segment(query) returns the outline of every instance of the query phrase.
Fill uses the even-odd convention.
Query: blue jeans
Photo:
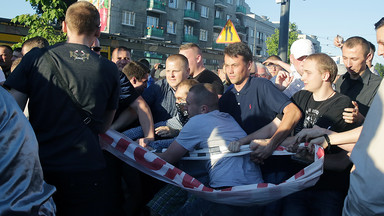
[[[342,214],[343,202],[345,197],[345,193],[341,191],[331,190],[311,190],[310,189],[306,190],[300,191],[288,196],[283,199],[283,216],[305,216],[309,215],[314,216],[339,216]]]

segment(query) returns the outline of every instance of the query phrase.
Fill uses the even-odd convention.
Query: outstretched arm
[[[281,121],[276,117],[274,120],[267,125],[260,129],[252,133],[247,136],[240,139],[236,141],[231,142],[228,147],[228,150],[232,152],[239,152],[240,150],[241,145],[245,145],[249,144],[252,140],[257,139],[264,139],[272,137],[272,136],[276,131]]]
[[[173,141],[166,151],[162,153],[156,153],[157,155],[169,163],[173,164],[179,161],[188,151],[187,149],[186,149],[182,146],[176,141]]]
[[[148,141],[153,141],[154,139],[154,124],[152,115],[151,111],[149,107],[145,101],[140,95],[130,106],[131,107],[135,110],[139,119],[140,124],[142,127],[144,134],[144,139],[139,139],[139,144],[145,146],[145,143],[146,145]]]
[[[283,111],[284,115],[282,120],[276,131],[271,138],[272,139],[267,140],[263,139],[259,140],[253,140],[250,145],[251,150],[254,150],[251,154],[251,158],[256,162],[261,163],[272,154],[275,149],[287,138],[302,116],[301,112],[295,104],[291,103],[285,107]]]

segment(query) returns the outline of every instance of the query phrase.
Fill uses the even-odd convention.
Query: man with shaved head
[[[19,65],[11,74],[4,85],[8,87],[21,108],[24,109],[26,101],[29,97],[29,106],[30,122],[35,132],[39,145],[39,154],[44,174],[44,179],[58,189],[53,198],[57,206],[57,215],[122,215],[117,205],[117,191],[115,181],[105,168],[106,167],[103,155],[99,145],[98,134],[103,133],[110,127],[117,106],[119,95],[119,73],[116,66],[105,58],[101,58],[90,49],[91,44],[100,34],[100,16],[96,7],[87,1],[79,1],[69,7],[62,25],[62,29],[68,36],[67,42],[42,49],[33,49],[25,55]]]

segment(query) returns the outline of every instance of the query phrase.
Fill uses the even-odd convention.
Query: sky
[[[346,39],[352,36],[362,36],[377,46],[376,39],[376,33],[374,29],[374,23],[383,17],[384,0],[371,0],[367,1],[355,0],[290,0],[290,22],[294,22],[303,33],[317,36],[322,48],[322,52],[326,53],[333,56],[337,56],[341,55],[340,49],[333,46],[333,38],[338,34],[342,36]],[[276,0],[246,0],[246,2],[251,8],[251,12],[260,16],[263,15],[269,17],[271,21],[280,21],[280,4],[276,4]],[[28,13],[33,14],[34,11],[26,0],[0,0],[2,7],[0,17],[5,18],[12,18],[18,15]],[[374,64],[377,62],[384,64],[384,58],[377,56],[377,51],[374,58]]]
[[[363,37],[374,44],[377,50],[376,33],[374,29],[374,24],[384,16],[383,10],[384,8],[384,0],[371,0],[367,1],[357,0],[290,0],[290,22],[295,23],[304,34],[313,35],[317,36],[322,48],[322,52],[326,53],[333,56],[341,56],[341,49],[334,47],[333,42],[334,37],[338,34],[342,36],[346,39],[353,36],[359,36]],[[276,4],[276,0],[245,0],[250,7],[252,12],[260,16],[263,15],[269,17],[271,21],[280,21],[281,4]],[[384,63],[383,57],[378,56],[376,51],[373,63]]]

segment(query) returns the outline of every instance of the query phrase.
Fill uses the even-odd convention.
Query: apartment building
[[[146,58],[152,63],[164,62],[168,55],[177,53],[180,44],[192,42],[197,44],[203,49],[205,62],[208,68],[214,69],[223,63],[223,51],[226,44],[217,44],[216,40],[228,19],[232,21],[241,40],[249,44],[252,51],[254,52],[255,58],[260,59],[267,57],[265,42],[265,38],[273,34],[276,26],[265,17],[260,17],[250,12],[250,7],[245,2],[245,0],[104,0],[100,0],[97,5],[101,14],[103,34],[101,38],[101,42],[105,49],[111,49],[111,47],[126,46],[133,49],[133,59]]]

